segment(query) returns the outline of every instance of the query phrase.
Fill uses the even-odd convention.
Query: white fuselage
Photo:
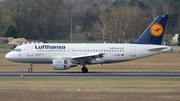
[[[70,59],[74,56],[79,56],[94,53],[105,53],[102,58],[105,61],[102,63],[114,63],[119,62],[128,61],[145,57],[150,56],[164,52],[170,51],[171,49],[171,47],[167,46],[157,45],[137,44],[80,44],[62,43],[60,43],[55,44],[31,44],[19,46],[13,51],[10,52],[5,56],[8,60],[16,62],[29,63],[52,63],[53,59],[69,58]]]

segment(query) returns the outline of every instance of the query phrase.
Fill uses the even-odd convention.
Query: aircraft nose
[[[7,60],[10,60],[11,56],[11,53],[10,52],[6,54],[5,57]]]
[[[5,56],[5,57],[7,60],[9,56],[8,52]]]

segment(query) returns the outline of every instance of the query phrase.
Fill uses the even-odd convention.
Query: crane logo
[[[151,34],[156,37],[157,37],[161,36],[164,30],[162,25],[158,23],[156,23],[152,25],[150,29]]]

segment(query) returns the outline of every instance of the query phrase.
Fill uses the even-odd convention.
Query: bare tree
[[[99,21],[96,20],[95,23],[95,27],[96,29],[101,31],[102,35],[102,37],[103,43],[106,39],[106,32],[107,34],[109,30],[107,29],[111,27],[110,26],[112,25],[112,22],[110,18],[109,19],[109,14],[106,12],[103,13],[102,12],[99,18]]]

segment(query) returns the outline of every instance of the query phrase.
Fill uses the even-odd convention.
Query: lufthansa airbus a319
[[[142,34],[135,42],[128,44],[115,44],[111,43],[97,44],[90,44],[62,43],[51,43],[33,44],[29,44],[18,46],[13,50],[5,55],[5,58],[11,61],[15,62],[26,63],[30,63],[30,67],[28,71],[28,72],[32,73],[32,64],[41,64],[52,63],[53,65],[54,70],[65,70],[80,65],[82,66],[82,69],[81,69],[83,73],[87,73],[89,69],[85,66],[88,64],[99,64],[114,63],[128,61],[146,57],[158,54],[172,50],[171,49],[171,47],[167,46],[161,45],[168,17],[168,15],[160,15],[156,17],[156,18],[147,28]]]

